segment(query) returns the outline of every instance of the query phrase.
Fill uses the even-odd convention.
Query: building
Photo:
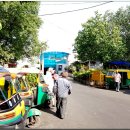
[[[46,72],[46,70],[50,67],[54,68],[59,75],[62,71],[64,71],[66,66],[68,66],[68,59],[69,53],[65,52],[55,51],[46,51],[48,52],[44,52],[40,55],[40,59],[41,63],[43,69],[44,67],[44,72]]]

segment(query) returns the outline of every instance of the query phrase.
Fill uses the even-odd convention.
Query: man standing
[[[120,88],[121,78],[120,72],[119,74],[117,69],[116,72],[114,76],[115,85],[117,93],[118,91],[119,93]]]
[[[50,94],[54,95],[53,94],[54,80],[52,76],[52,75],[54,72],[53,68],[48,68],[48,69],[45,76],[45,82],[50,86],[48,86],[50,93]],[[54,97],[53,96],[51,102],[52,100],[52,105],[54,108],[55,104]]]
[[[58,78],[57,82],[54,86],[54,93],[55,93],[57,97],[56,104],[56,110],[57,108],[56,113],[56,115],[60,118],[62,119],[65,118],[66,107],[67,103],[67,98],[70,93],[71,93],[72,87],[69,81],[67,80],[68,74],[67,72],[64,72],[62,73],[60,78]]]

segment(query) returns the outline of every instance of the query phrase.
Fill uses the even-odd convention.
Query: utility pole
[[[41,69],[44,73],[44,58],[43,47],[41,47],[41,49],[40,56],[41,54],[40,61],[40,71]]]

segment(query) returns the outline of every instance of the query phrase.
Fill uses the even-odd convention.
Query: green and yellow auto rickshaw
[[[51,94],[48,87],[48,83],[47,85],[44,79],[43,73],[39,72],[40,73],[28,72],[30,73],[26,73],[25,78],[26,84],[27,82],[28,86],[30,86],[33,93],[34,99],[34,106],[43,105],[51,105],[51,100],[53,96],[52,92]],[[34,81],[34,86],[33,84]]]
[[[25,84],[24,83],[25,83],[23,79],[23,83],[22,80],[20,79],[21,80],[16,80],[19,79],[15,77],[17,77],[17,73],[19,72],[18,70],[14,68],[10,71],[9,68],[1,68],[0,72],[3,74],[10,74],[10,76],[12,79],[13,86],[11,91],[19,93],[20,96],[23,101],[24,101],[25,105],[26,115],[26,119],[24,121],[24,126],[29,127],[37,128],[38,127],[38,123],[36,122],[39,122],[41,113],[38,109],[32,107],[33,101],[32,91],[28,89],[27,85]],[[7,93],[8,98],[10,95],[10,93]],[[12,71],[16,73],[14,74],[12,74]]]
[[[19,94],[22,99],[23,99],[25,103],[26,111],[28,111],[27,115],[27,119],[26,120],[25,125],[30,128],[34,128],[38,126],[38,124],[40,121],[40,117],[41,113],[38,109],[34,108],[34,98],[33,93],[29,86],[27,84],[25,80],[25,76],[22,74],[11,74],[12,78],[13,78],[13,82],[16,90]]]
[[[8,68],[8,70],[13,74],[11,74],[13,79],[14,85],[17,91],[20,95],[21,97],[25,102],[26,109],[29,109],[29,107],[31,108],[30,110],[32,114],[27,116],[28,122],[26,123],[28,127],[33,127],[34,129],[34,124],[36,124],[39,120],[40,115],[41,115],[40,111],[35,108],[36,106],[43,105],[47,105],[49,104],[52,97],[48,92],[48,86],[45,82],[42,73],[41,74],[40,70],[35,71],[29,68],[21,68],[19,71],[17,68],[13,68],[13,69]],[[16,72],[16,74],[15,74],[11,72]],[[15,69],[15,71],[11,71],[14,69]]]
[[[126,69],[109,69],[105,77],[105,88],[107,89],[111,89],[109,88],[113,89],[111,88],[115,89],[114,76],[114,75],[117,70],[121,75],[121,84],[120,85],[122,89],[125,88],[130,88],[130,70]]]
[[[51,100],[53,95],[49,91],[48,86],[45,82],[43,74],[40,70],[35,68],[36,69],[28,68],[22,68],[16,71],[17,73],[17,77],[15,79],[15,84],[16,82],[17,84],[18,80],[20,85],[16,85],[16,87],[20,86],[18,87],[20,88],[16,88],[22,98],[26,97],[30,95],[32,95],[33,99],[33,103],[32,106],[36,106],[49,103]],[[9,67],[9,69],[7,69],[11,72]]]
[[[26,118],[26,114],[24,101],[21,98],[19,94],[20,93],[17,93],[13,87],[14,87],[10,76],[9,74],[0,74],[0,128],[15,128],[15,126],[21,124],[21,122],[24,126],[24,121]]]

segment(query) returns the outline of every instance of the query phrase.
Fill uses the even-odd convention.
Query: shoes
[[[55,113],[56,116],[61,119],[64,119],[64,117],[57,113]]]
[[[64,119],[64,116],[62,115],[61,114],[60,119]]]

